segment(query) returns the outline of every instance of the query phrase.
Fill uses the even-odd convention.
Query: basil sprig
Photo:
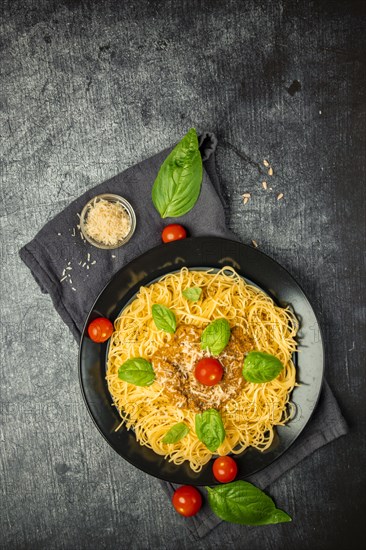
[[[167,307],[163,305],[159,304],[154,304],[152,307],[152,314],[155,324],[158,329],[163,330],[169,333],[175,333],[176,329],[176,318],[174,313]]]
[[[225,430],[220,413],[214,409],[209,409],[195,416],[195,430],[198,438],[211,452],[215,452],[225,439]]]
[[[187,425],[183,422],[181,422],[172,426],[165,435],[161,441],[165,444],[171,444],[175,443],[179,441],[188,434],[190,430],[189,429]]]
[[[150,362],[145,359],[141,358],[133,358],[128,360],[119,367],[118,373],[118,377],[123,380],[129,383],[133,384],[137,386],[149,386],[154,382],[155,378],[155,374],[152,366]]]
[[[198,287],[192,287],[186,289],[182,292],[183,296],[188,300],[194,302],[198,301],[202,293],[202,289]]]
[[[250,483],[243,481],[236,481],[234,482],[217,486],[213,488],[207,487],[209,504],[214,513],[220,518],[228,522],[246,525],[257,525],[274,524],[291,521],[291,517],[286,513],[276,507],[272,499],[259,489]]]
[[[243,376],[248,382],[257,383],[263,383],[268,382],[276,378],[280,373],[284,367],[284,366],[278,358],[268,353],[256,351],[251,351],[246,357],[244,361],[243,372]]]
[[[216,320],[212,322],[206,327],[201,336],[201,349],[207,349],[214,355],[218,355],[221,353],[228,343],[230,338],[230,326],[227,320],[223,318]]]
[[[202,160],[199,147],[196,130],[192,128],[175,147],[162,164],[152,188],[152,202],[162,218],[182,216],[191,210],[199,197],[202,179]]]

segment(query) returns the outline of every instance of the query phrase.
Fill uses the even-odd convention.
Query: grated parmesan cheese
[[[130,230],[131,226],[131,222],[128,214],[121,204],[112,202],[102,199],[94,202],[89,209],[85,225],[85,231],[94,240],[109,246],[115,246],[126,237]]]

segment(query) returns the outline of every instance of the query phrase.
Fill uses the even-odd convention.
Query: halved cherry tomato
[[[223,368],[220,362],[216,359],[211,357],[212,358],[204,358],[198,361],[195,368],[194,373],[196,379],[201,383],[207,386],[212,386],[218,383],[222,379],[223,373]]]
[[[170,224],[163,229],[162,234],[162,239],[164,243],[173,242],[173,241],[185,239],[187,237],[187,233],[186,229],[182,226],[178,224]]]
[[[176,490],[172,498],[172,502],[174,507],[177,512],[183,516],[188,517],[192,516],[198,513],[202,505],[202,497],[199,491],[195,487],[186,485],[182,486]]]
[[[213,466],[213,473],[216,480],[223,483],[227,483],[233,481],[237,475],[238,469],[237,465],[234,459],[229,456],[222,456],[224,457],[219,457],[214,461]]]
[[[102,343],[109,339],[113,332],[113,325],[109,319],[102,317],[100,317],[95,319],[89,324],[88,329],[88,334],[91,340],[97,343]]]

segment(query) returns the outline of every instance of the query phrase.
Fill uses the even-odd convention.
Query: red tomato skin
[[[214,461],[213,466],[213,474],[216,480],[222,483],[228,483],[232,481],[236,478],[238,470],[237,464],[234,459],[229,456],[222,456],[224,457],[219,457]]]
[[[91,340],[96,343],[103,343],[109,339],[113,332],[113,325],[109,319],[102,317],[100,317],[95,319],[89,324],[88,329],[88,334]]]
[[[223,374],[223,368],[221,364],[217,359],[210,357],[201,359],[197,363],[194,372],[195,378],[201,383],[207,386],[213,386],[220,382],[222,378]]]
[[[198,513],[201,508],[202,504],[202,498],[201,494],[194,486],[185,485],[178,488],[173,495],[172,500],[173,505],[176,511],[181,515],[185,517],[190,517]]]
[[[170,224],[163,229],[162,234],[162,239],[164,243],[173,242],[173,241],[185,239],[187,237],[187,233],[186,229],[182,226],[178,224]]]

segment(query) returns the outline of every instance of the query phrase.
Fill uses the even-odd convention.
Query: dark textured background
[[[0,106],[2,149],[1,180],[1,523],[1,548],[73,549],[106,548],[193,548],[308,549],[359,548],[364,528],[365,486],[365,396],[363,348],[365,308],[362,304],[365,188],[365,2],[336,1],[139,1],[3,0],[1,24],[1,85]],[[113,452],[97,432],[82,401],[78,383],[76,343],[19,258],[18,251],[43,224],[86,189],[178,140],[190,126],[215,131],[220,141],[217,156],[218,170],[228,203],[228,225],[244,243],[255,239],[264,250],[290,270],[307,292],[321,320],[326,342],[327,376],[350,425],[350,434],[318,451],[270,487],[276,502],[293,516],[294,523],[248,530],[244,527],[222,526],[194,546],[155,479],[134,469]],[[272,162],[275,176],[266,178],[273,191],[261,190],[264,157]],[[251,201],[244,207],[240,194],[251,191]],[[285,193],[282,202],[274,199],[279,192]]]

